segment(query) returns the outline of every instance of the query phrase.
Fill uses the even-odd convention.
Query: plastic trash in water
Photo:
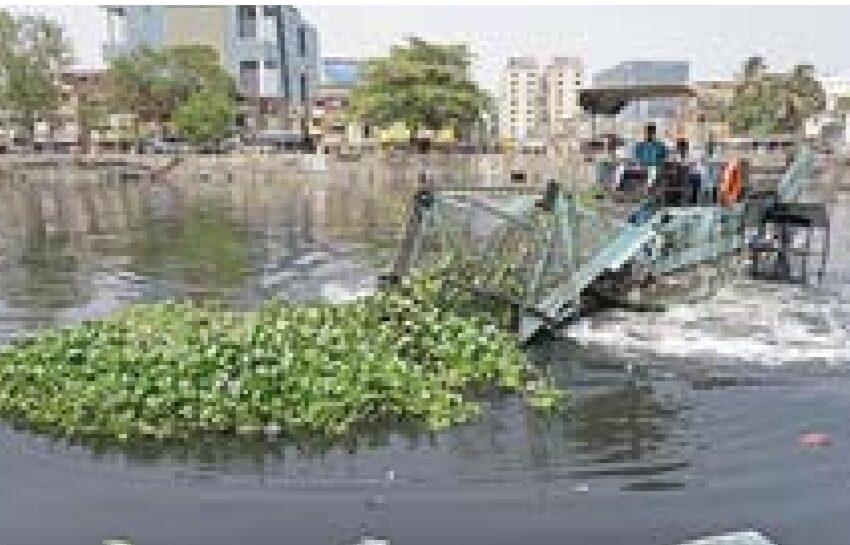
[[[579,483],[572,487],[572,491],[582,493],[587,493],[589,490],[589,484],[587,483]]]
[[[831,437],[829,434],[820,432],[806,432],[799,435],[798,442],[801,446],[812,447],[814,448],[828,446],[831,442]]]
[[[390,545],[390,542],[387,540],[365,536],[355,545]]]
[[[695,541],[690,541],[680,545],[776,545],[760,533],[755,531],[738,532],[699,539]]]

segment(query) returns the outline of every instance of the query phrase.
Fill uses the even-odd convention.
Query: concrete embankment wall
[[[123,154],[72,155],[50,154],[0,155],[0,175],[22,180],[32,175],[65,177],[70,176],[102,181],[129,177],[154,181],[173,181],[194,180],[225,183],[244,181],[294,180],[308,182],[336,177],[359,178],[416,186],[424,172],[431,182],[441,185],[463,185],[476,184],[501,185],[524,184],[542,188],[548,180],[558,180],[568,189],[582,189],[595,179],[593,164],[561,157],[522,155],[475,155],[409,154],[393,156],[379,155],[365,157],[355,161],[347,161],[323,155],[245,153],[218,156],[190,154],[176,156]]]

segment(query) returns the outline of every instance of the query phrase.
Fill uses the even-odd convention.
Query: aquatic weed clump
[[[377,424],[419,423],[433,430],[466,420],[478,413],[477,394],[492,388],[522,393],[534,406],[551,406],[560,396],[528,362],[512,336],[488,323],[487,318],[432,305],[433,293],[442,287],[431,278],[422,278],[346,304],[317,303],[305,305],[273,300],[254,312],[233,312],[217,306],[170,302],[133,306],[105,318],[16,340],[0,350],[0,414],[36,429],[76,436],[96,436],[125,441],[142,438],[179,439],[208,434],[305,435],[337,439]]]

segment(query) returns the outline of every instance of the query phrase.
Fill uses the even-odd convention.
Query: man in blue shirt
[[[635,145],[634,155],[635,159],[642,168],[646,170],[646,178],[648,187],[653,185],[656,180],[659,170],[663,166],[667,156],[667,151],[665,145],[656,139],[656,126],[650,122],[645,128],[645,139]],[[651,217],[653,212],[653,205],[651,199],[644,202],[641,208],[634,213],[630,219],[631,223],[641,223]]]
[[[667,156],[667,151],[665,145],[656,139],[656,126],[651,123],[646,125],[645,132],[645,139],[637,143],[635,149],[635,158],[642,168],[657,168],[662,166]]]

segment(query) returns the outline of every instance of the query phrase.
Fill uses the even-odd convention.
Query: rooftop
[[[508,59],[508,68],[521,69],[536,69],[538,65],[537,59],[533,57],[512,57]]]

